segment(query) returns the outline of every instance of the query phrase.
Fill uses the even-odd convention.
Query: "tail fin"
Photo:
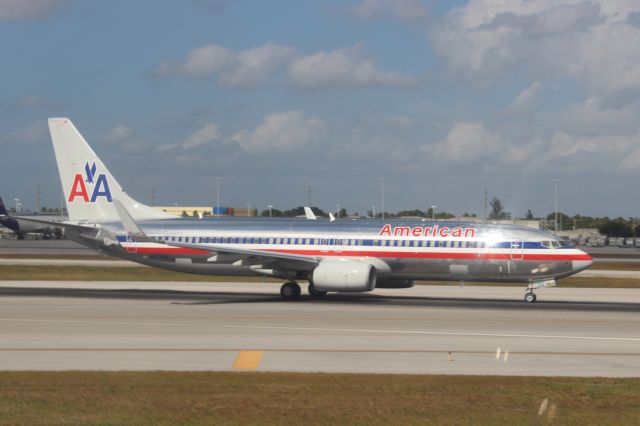
[[[137,202],[128,196],[68,118],[49,118],[49,127],[70,221],[84,221],[94,223],[118,221],[119,215],[113,203],[114,198],[119,200],[135,220],[169,218],[173,216]]]
[[[0,215],[8,215],[8,211],[7,211],[3,201],[1,197],[0,198]]]

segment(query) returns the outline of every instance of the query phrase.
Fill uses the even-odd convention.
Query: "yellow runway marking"
[[[263,355],[263,351],[250,351],[244,350],[240,351],[232,367],[233,370],[240,369],[257,369],[261,361]]]

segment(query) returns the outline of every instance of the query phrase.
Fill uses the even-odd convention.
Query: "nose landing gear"
[[[551,280],[534,281],[529,283],[528,287],[527,287],[524,299],[525,303],[536,303],[537,298],[533,290],[541,288],[552,287],[556,286],[556,279],[549,279]]]

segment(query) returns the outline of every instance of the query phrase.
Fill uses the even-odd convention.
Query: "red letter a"
[[[82,197],[85,202],[89,202],[89,198],[82,174],[76,174],[74,180],[71,191],[69,195],[68,202],[73,202],[76,197],[78,196]]]

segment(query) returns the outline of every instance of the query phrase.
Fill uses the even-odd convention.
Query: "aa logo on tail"
[[[88,161],[85,166],[85,176],[80,173],[75,174],[72,186],[68,198],[68,202],[74,202],[75,199],[79,197],[85,202],[95,202],[100,197],[105,197],[108,202],[112,202],[112,198],[107,179],[105,174],[96,174],[97,170],[95,162],[90,166]],[[91,196],[89,196],[88,186],[91,190]]]

